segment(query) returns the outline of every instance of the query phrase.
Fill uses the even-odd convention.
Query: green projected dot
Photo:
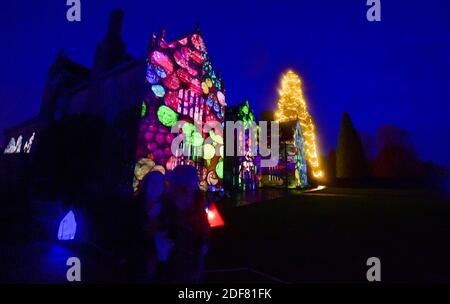
[[[177,122],[178,116],[172,109],[164,105],[163,105],[158,108],[157,115],[159,120],[164,126],[171,127]]]
[[[223,177],[223,160],[221,159],[216,166],[215,170],[218,177],[222,179]]]
[[[141,108],[141,118],[145,117],[147,111],[147,107],[144,101],[143,102]]]

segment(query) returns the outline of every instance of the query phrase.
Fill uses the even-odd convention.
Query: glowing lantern
[[[59,226],[58,233],[58,239],[61,240],[73,240],[75,236],[76,232],[77,224],[76,222],[74,213],[70,210],[61,221]]]
[[[170,108],[164,105],[163,105],[158,108],[157,115],[160,122],[165,126],[170,127],[174,125],[177,121],[178,118],[176,113]]]
[[[208,222],[211,228],[216,227],[224,226],[224,222],[222,217],[214,203],[215,202],[212,202],[206,210]]]

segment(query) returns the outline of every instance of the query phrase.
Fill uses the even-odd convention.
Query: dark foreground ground
[[[294,191],[287,193],[274,190],[262,192],[254,195],[240,197],[241,206],[232,208],[225,205],[221,211],[227,225],[213,230],[206,263],[207,267],[204,278],[205,283],[267,283],[366,282],[366,259],[375,256],[381,260],[382,282],[429,283],[450,283],[450,202],[444,195],[431,191],[420,190],[368,189],[347,189],[329,188],[318,192],[304,193]],[[9,232],[18,236],[3,242],[0,252],[1,282],[53,283],[64,282],[67,268],[65,262],[69,256],[78,256],[82,262],[82,281],[87,282],[120,282],[124,275],[116,272],[118,260],[112,263],[111,254],[94,245],[69,246],[53,241],[38,241],[37,236],[26,242],[20,240],[20,235],[38,234],[38,231],[22,231],[17,227]],[[3,223],[3,228],[12,226]],[[3,230],[2,235],[9,234]]]
[[[381,261],[382,282],[427,282],[450,283],[450,203],[442,196],[429,191],[354,189],[342,189],[333,188],[313,193],[293,193],[285,197],[232,209],[227,213],[228,225],[214,234],[209,259],[210,269],[232,267],[244,269],[234,272],[219,271],[206,274],[206,282],[221,282],[225,280],[229,282],[281,282],[296,283],[319,282],[366,282],[366,262],[369,257],[378,257]]]

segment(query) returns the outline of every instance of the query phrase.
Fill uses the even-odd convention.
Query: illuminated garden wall
[[[136,191],[140,181],[149,171],[156,170],[164,173],[168,170],[173,170],[177,165],[186,164],[194,166],[197,170],[201,182],[200,187],[205,190],[216,190],[222,186],[223,170],[223,136],[214,132],[203,132],[204,125],[224,124],[225,98],[223,83],[219,76],[213,70],[203,39],[199,33],[195,33],[169,43],[165,41],[163,36],[158,39],[153,35],[153,43],[147,59],[146,90],[142,106],[135,172],[134,187]],[[171,147],[172,142],[177,135],[171,133],[171,127],[181,122],[179,133],[186,137],[178,151],[172,152]],[[182,155],[181,151],[190,151],[189,155]],[[221,155],[217,155],[216,151],[220,151]],[[201,126],[197,129],[194,125]]]

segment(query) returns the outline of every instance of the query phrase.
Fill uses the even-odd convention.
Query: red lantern
[[[207,210],[206,209],[207,214],[207,218],[210,226],[211,228],[216,227],[224,226],[224,222],[222,217],[217,208],[214,202],[211,202]]]

